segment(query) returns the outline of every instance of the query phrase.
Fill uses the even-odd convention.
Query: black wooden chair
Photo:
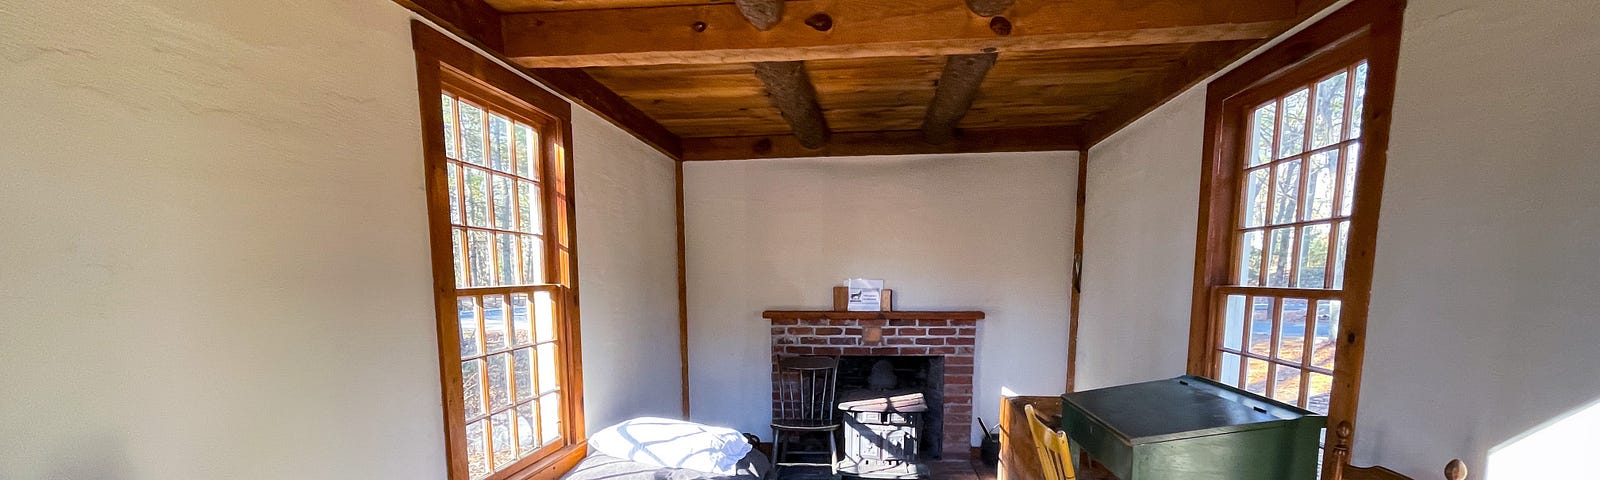
[[[838,359],[830,357],[788,357],[779,360],[776,385],[778,395],[771,425],[773,432],[773,468],[771,477],[775,479],[783,467],[800,466],[828,466],[832,475],[837,475],[837,434],[841,426],[834,404],[838,365]],[[789,442],[808,434],[825,433],[828,443],[828,452],[791,450]],[[785,455],[818,455],[825,452],[830,460],[827,464],[785,461]]]

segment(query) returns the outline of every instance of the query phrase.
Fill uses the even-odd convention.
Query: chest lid
[[[1108,428],[1130,445],[1161,442],[1267,428],[1280,428],[1303,422],[1325,423],[1325,418],[1314,413],[1193,375],[1066,394],[1062,396],[1065,406],[1077,409]]]

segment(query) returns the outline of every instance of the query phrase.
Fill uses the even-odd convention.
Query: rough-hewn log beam
[[[830,132],[816,96],[816,91],[809,77],[803,62],[764,62],[755,64],[756,75],[764,84],[771,103],[778,109],[791,128],[795,137],[804,148],[813,149],[820,148],[828,142]]]
[[[732,63],[897,56],[920,56],[1217,41],[1270,38],[1286,29],[1297,13],[1295,0],[1214,0],[1187,2],[1130,2],[1126,0],[1087,0],[1026,2],[1012,6],[1006,15],[1009,35],[1002,35],[990,26],[991,19],[976,15],[962,3],[901,0],[890,2],[840,2],[825,0],[795,0],[784,3],[786,17],[806,19],[822,12],[830,16],[832,28],[824,33],[802,22],[780,22],[764,33],[751,24],[734,4],[523,13],[506,15],[504,25],[507,55],[524,65],[538,67],[581,67],[665,64]]]
[[[765,31],[770,29],[781,21],[783,14],[784,0],[736,0],[736,6],[747,20],[758,30]]]
[[[966,114],[978,94],[984,78],[999,57],[996,53],[957,55],[949,57],[937,85],[934,97],[925,115],[922,131],[927,142],[935,144],[948,143],[954,139],[957,124]]]
[[[966,3],[971,11],[983,17],[991,17],[1001,15],[1015,3],[1015,0],[966,0]]]
[[[922,154],[1052,151],[1079,151],[1082,146],[1081,130],[1073,125],[1052,127],[1028,127],[1009,129],[964,130],[953,142],[940,145],[926,143],[919,130],[858,133],[835,133],[828,144],[819,149],[804,148],[794,137],[781,135],[704,138],[685,138],[683,160],[690,161],[733,160],[836,156],[895,155]]]

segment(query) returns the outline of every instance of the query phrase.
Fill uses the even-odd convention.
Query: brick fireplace
[[[973,379],[978,321],[983,318],[983,312],[848,312],[826,311],[768,311],[763,314],[771,323],[771,347],[774,366],[780,357],[795,356],[868,357],[933,357],[942,359],[942,392],[932,392],[935,398],[941,397],[942,425],[939,445],[943,458],[965,458],[970,453],[973,418]]]

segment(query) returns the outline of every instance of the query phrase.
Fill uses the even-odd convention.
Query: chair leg
[[[770,478],[774,480],[778,479],[781,468],[783,445],[782,431],[776,428],[773,429],[772,467],[770,474]]]
[[[827,432],[829,440],[830,468],[831,474],[835,476],[839,475],[838,464],[836,439],[838,432],[830,431]]]

